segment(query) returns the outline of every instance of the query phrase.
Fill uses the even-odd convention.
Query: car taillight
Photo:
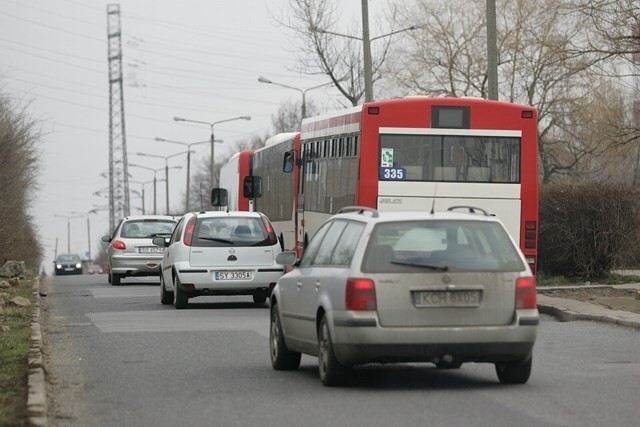
[[[516,279],[516,286],[515,303],[516,309],[532,309],[537,308],[537,298],[536,281],[534,277],[521,277]]]
[[[121,250],[125,250],[126,248],[125,242],[117,240],[113,242],[112,241],[112,246],[114,249]]]
[[[376,302],[375,283],[372,279],[358,278],[348,278],[346,286],[346,309],[355,311],[376,310],[377,306]]]
[[[275,231],[272,225],[268,219],[264,216],[262,216],[262,219],[269,237],[269,243],[270,245],[274,245],[279,242],[278,241]]]
[[[192,246],[192,242],[194,234],[196,219],[195,215],[189,219],[189,220],[186,225],[184,233],[183,242],[186,246]]]

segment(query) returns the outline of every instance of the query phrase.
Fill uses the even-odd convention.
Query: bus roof
[[[273,136],[267,139],[265,143],[265,147],[278,144],[293,139],[301,133],[298,132],[287,132],[283,133],[280,133]],[[255,150],[258,151],[260,150]]]

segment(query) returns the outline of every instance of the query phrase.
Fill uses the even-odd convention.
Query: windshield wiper
[[[420,267],[431,269],[433,270],[448,271],[449,267],[448,265],[444,265],[440,266],[424,264],[416,263],[412,262],[396,261],[390,261],[391,264],[402,265]]]
[[[211,237],[198,237],[199,240],[205,240],[212,241],[216,242],[229,244],[233,244],[233,241],[226,239]]]

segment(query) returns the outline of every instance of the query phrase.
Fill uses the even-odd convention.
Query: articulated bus
[[[293,151],[300,152],[300,132],[276,134],[267,140],[264,147],[258,149],[253,153],[250,163],[250,175],[260,177],[261,185],[261,196],[253,198],[253,209],[263,213],[270,219],[277,234],[283,243],[283,248],[287,250],[294,250],[296,246],[297,203],[298,187],[298,167],[290,173],[283,173],[283,161],[285,153]]]
[[[372,102],[348,109],[303,120],[301,132],[301,148],[298,161],[301,165],[298,201],[298,245],[314,234],[324,220],[344,206],[353,205],[369,206],[381,210],[444,210],[452,206],[469,205],[481,208],[501,219],[521,248],[535,272],[537,253],[538,203],[538,163],[537,112],[533,107],[476,98],[435,98],[418,96],[394,100]]]
[[[295,132],[278,134],[268,139],[263,147],[254,151],[246,150],[232,156],[226,164],[221,167],[220,176],[220,187],[227,190],[228,197],[227,206],[229,210],[237,210],[258,211],[264,213],[270,220],[282,244],[283,249],[290,250],[296,250],[296,239],[298,180],[298,170],[288,173],[283,173],[283,160],[285,153],[293,151],[300,152],[300,132]],[[254,178],[258,178],[259,184],[253,184]]]
[[[300,135],[276,136],[277,141],[252,154],[250,174],[262,177],[262,197],[254,199],[254,208],[281,221],[288,236],[295,229],[295,247],[299,252],[327,218],[343,207],[354,205],[372,207],[382,211],[415,210],[421,211],[442,210],[459,205],[478,207],[500,218],[523,251],[534,272],[537,266],[538,206],[538,166],[537,111],[533,107],[477,98],[437,98],[414,96],[401,99],[378,101],[303,120]],[[287,238],[286,248],[291,249],[293,243]],[[283,171],[292,172],[287,179]],[[285,157],[277,158],[286,150]]]

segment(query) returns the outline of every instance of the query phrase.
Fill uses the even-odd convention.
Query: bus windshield
[[[516,137],[445,135],[412,135],[382,134],[380,138],[379,156],[380,162],[379,179],[385,181],[395,181],[399,180],[416,181],[481,182],[520,183],[520,138]]]

